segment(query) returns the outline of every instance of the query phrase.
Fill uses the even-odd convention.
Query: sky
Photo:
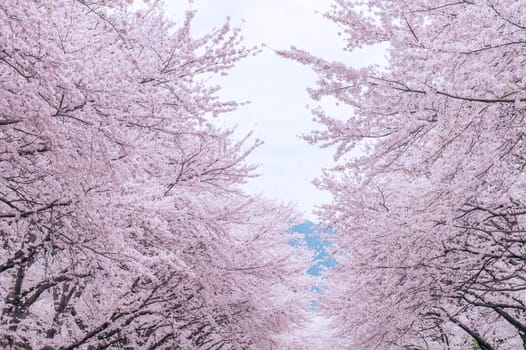
[[[181,19],[185,10],[191,8],[198,11],[192,28],[196,34],[203,33],[224,23],[228,15],[233,26],[241,26],[246,46],[267,45],[259,55],[245,59],[234,68],[229,75],[220,79],[222,90],[220,94],[223,98],[251,102],[236,111],[222,117],[224,125],[237,127],[238,136],[243,136],[250,131],[254,131],[254,138],[262,139],[265,143],[250,156],[249,162],[259,164],[258,176],[243,187],[251,194],[259,194],[284,202],[295,202],[306,218],[316,221],[317,217],[313,212],[314,206],[331,201],[329,194],[318,190],[311,181],[320,176],[323,168],[330,167],[333,161],[331,150],[323,149],[310,145],[299,137],[321,127],[312,121],[312,115],[307,105],[314,107],[319,105],[310,99],[306,89],[314,84],[316,76],[309,68],[298,63],[278,57],[273,50],[285,49],[295,46],[330,60],[342,61],[358,66],[381,62],[384,56],[382,50],[367,50],[352,54],[343,51],[344,42],[338,35],[338,26],[322,16],[332,5],[332,0],[195,0],[190,3],[186,0],[169,0],[166,5],[168,15],[176,20]],[[335,107],[334,101],[322,101],[324,108],[337,117],[344,118],[349,111]]]

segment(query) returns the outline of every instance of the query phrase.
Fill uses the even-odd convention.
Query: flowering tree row
[[[386,66],[369,66],[357,69],[343,62],[330,62],[296,48],[280,54],[311,66],[319,75],[318,83],[309,91],[315,100],[329,95],[354,111],[345,118],[329,116],[320,109],[313,111],[323,127],[306,138],[325,147],[334,146],[337,163],[319,182],[319,187],[332,193],[334,200],[321,208],[322,217],[340,234],[339,248],[341,264],[333,276],[335,282],[327,296],[326,307],[339,321],[343,346],[355,349],[517,349],[526,347],[526,143],[525,112],[526,8],[523,1],[505,0],[403,0],[397,1],[375,0],[360,1],[338,0],[327,16],[340,25],[349,51],[367,47],[386,48]]]
[[[276,345],[277,336],[303,317],[303,283],[299,278],[303,259],[297,250],[288,246],[284,234],[297,217],[293,209],[244,194],[239,188],[253,173],[245,158],[260,141],[236,140],[232,131],[214,127],[214,118],[237,107],[237,103],[220,101],[216,94],[219,88],[208,83],[212,75],[226,73],[234,64],[257,50],[241,46],[240,31],[227,24],[197,38],[189,30],[194,12],[188,12],[183,23],[176,25],[163,16],[162,6],[157,2],[132,11],[128,0],[47,0],[29,1],[7,0],[0,2],[0,348],[37,349],[46,344],[57,349],[156,349],[191,348],[214,349],[270,348]]]

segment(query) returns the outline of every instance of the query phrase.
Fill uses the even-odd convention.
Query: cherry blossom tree
[[[130,1],[97,1],[79,0],[31,1],[6,0],[0,4],[0,262],[0,348],[33,349],[48,345],[58,349],[133,349],[194,348],[213,349],[270,348],[277,343],[276,335],[286,331],[294,321],[300,321],[307,301],[300,272],[306,261],[300,251],[287,246],[286,230],[298,219],[293,208],[246,195],[239,187],[253,174],[245,159],[261,141],[236,140],[232,131],[216,127],[213,119],[238,107],[236,102],[217,99],[218,86],[210,84],[211,75],[225,74],[241,59],[258,51],[241,45],[240,31],[227,23],[198,38],[189,31],[194,13],[188,11],[182,24],[176,25],[163,16],[162,4],[157,1],[138,10],[131,10]]]
[[[327,115],[321,108],[313,111],[323,129],[314,132],[306,139],[323,147],[335,147],[336,167],[327,171],[317,186],[332,193],[334,201],[320,208],[321,217],[339,234],[340,267],[336,268],[325,305],[340,321],[342,336],[352,349],[515,349],[526,347],[525,262],[525,179],[524,174],[525,50],[526,10],[522,2],[505,0],[435,1],[337,0],[327,17],[340,25],[349,51],[377,46],[386,48],[387,65],[355,68],[344,62],[331,62],[295,48],[279,54],[311,66],[319,75],[318,85],[309,90],[315,101],[328,96],[352,108],[352,113],[345,118]]]

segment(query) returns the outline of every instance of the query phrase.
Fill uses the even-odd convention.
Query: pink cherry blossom
[[[321,216],[340,236],[337,249],[341,262],[329,280],[334,281],[324,301],[325,311],[337,317],[342,341],[351,349],[518,349],[526,346],[526,241],[525,237],[526,203],[524,104],[526,9],[522,1],[367,0],[363,1],[338,0],[328,17],[340,25],[345,36],[347,51],[379,45],[386,47],[387,65],[357,69],[344,62],[331,62],[294,48],[279,54],[311,67],[319,76],[318,84],[309,90],[315,101],[328,95],[353,108],[351,114],[330,116],[318,109],[313,112],[324,128],[308,136],[307,140],[325,147],[335,146],[336,164],[316,183],[333,195],[334,201],[319,208]]]
[[[183,23],[177,25],[166,18],[158,1],[134,13],[129,5],[132,1],[42,1],[4,0],[0,5],[0,348],[5,349],[38,349],[46,345],[59,349],[236,349],[276,347],[280,336],[304,317],[308,303],[308,286],[302,276],[307,261],[301,250],[287,245],[287,229],[299,219],[293,208],[245,194],[239,186],[252,176],[254,168],[245,159],[261,142],[250,137],[238,141],[231,130],[219,128],[213,119],[238,107],[235,101],[221,101],[217,95],[219,87],[209,85],[209,76],[226,72],[240,60],[258,51],[243,46],[239,30],[228,24],[195,38],[190,29],[194,12],[188,12]]]

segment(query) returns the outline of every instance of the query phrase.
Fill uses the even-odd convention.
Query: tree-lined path
[[[305,42],[254,47],[232,20],[194,31],[198,11],[191,2],[174,18],[160,1],[100,0],[3,0],[0,4],[0,348],[13,350],[54,349],[275,349],[526,350],[526,134],[524,117],[526,110],[526,3],[522,0],[334,0],[324,19],[339,28],[341,37],[323,34],[324,47],[344,48],[338,56],[300,46],[314,39],[303,33]],[[323,235],[323,254],[312,257],[308,239],[290,229],[306,219],[273,188],[277,198],[269,199],[247,186],[259,174],[253,157],[268,146],[265,161],[292,165],[293,172],[274,175],[273,183],[297,192],[300,170],[308,168],[280,143],[263,146],[265,136],[234,127],[227,119],[245,108],[245,96],[224,96],[220,80],[244,63],[265,55],[316,77],[316,81],[292,80],[295,89],[308,91],[310,107],[300,113],[318,123],[301,138],[331,154],[319,162],[313,146],[309,166],[321,169],[314,185],[326,194],[315,210],[321,224],[338,234]],[[262,64],[258,82],[250,86],[250,76],[237,75],[238,90],[260,91],[261,99],[278,90],[286,76],[266,74],[278,66]],[[254,117],[277,123],[261,130],[296,130],[283,113],[276,117],[264,109]],[[253,15],[269,27],[283,19],[293,27],[295,16],[284,16],[277,5],[274,12]],[[288,96],[268,101],[281,101],[283,112],[293,105]]]

